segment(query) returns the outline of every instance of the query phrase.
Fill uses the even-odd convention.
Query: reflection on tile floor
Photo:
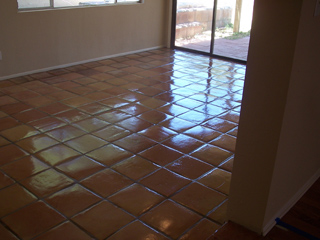
[[[244,78],[245,66],[194,54],[166,49],[159,49],[30,75],[0,82],[0,239],[67,239],[134,239],[171,239],[207,239],[224,223],[231,175]]]

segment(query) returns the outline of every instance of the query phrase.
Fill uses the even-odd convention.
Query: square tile
[[[104,170],[99,172],[81,181],[81,184],[86,187],[93,191],[93,192],[102,196],[103,197],[107,197],[124,188],[128,186],[133,183],[131,180],[110,169],[106,169]]]
[[[216,138],[222,134],[220,133],[209,128],[208,128],[201,126],[197,126],[195,127],[190,129],[184,132],[184,134],[185,134],[192,137],[205,142],[208,142]]]
[[[44,132],[57,128],[61,127],[65,125],[66,125],[66,123],[60,120],[53,117],[49,117],[34,121],[28,124],[42,132]]]
[[[194,227],[179,239],[180,240],[202,239],[209,239],[209,237],[213,235],[221,226],[209,220],[205,219],[203,219]]]
[[[178,134],[177,133],[165,127],[157,125],[154,125],[144,130],[138,133],[153,140],[159,142],[161,142],[170,137],[171,137]]]
[[[67,239],[86,240],[91,240],[92,238],[87,234],[71,222],[66,222],[52,229],[36,238],[34,239],[37,240],[50,240],[63,239],[63,238]]]
[[[32,194],[28,191],[19,185],[15,184],[11,186],[4,189],[0,190],[0,216],[1,218],[12,212],[13,212],[37,200],[37,198]]]
[[[24,123],[27,123],[44,118],[48,116],[48,114],[41,112],[35,109],[30,109],[32,110],[29,110],[15,114],[16,115],[13,115],[14,118]]]
[[[111,98],[109,98],[102,101],[100,103],[107,106],[111,108],[118,108],[128,105],[130,102],[121,98],[115,97]]]
[[[85,189],[81,186],[77,184],[75,184],[52,195],[46,198],[46,201],[53,207],[61,213],[68,217],[70,217],[80,212],[93,205],[101,200],[101,198],[97,196]],[[78,200],[81,199],[81,201]]]
[[[83,135],[87,133],[86,132],[70,125],[67,125],[45,133],[49,136],[60,142],[64,142],[72,139]]]
[[[13,142],[15,142],[28,137],[33,136],[40,133],[40,132],[33,128],[27,125],[19,125],[19,126],[2,131],[0,134],[5,137],[9,140]]]
[[[30,153],[35,153],[44,149],[52,146],[57,144],[58,142],[55,140],[43,134],[39,135],[37,135],[32,137],[26,138],[22,140],[17,142],[16,144],[26,151]]]
[[[131,134],[130,131],[115,125],[110,125],[98,131],[92,133],[92,135],[96,136],[105,140],[109,142],[112,142],[127,136]]]
[[[155,109],[160,107],[168,103],[165,103],[167,102],[158,99],[152,98],[146,98],[148,99],[144,99],[140,101],[141,104],[151,109]]]
[[[228,220],[227,215],[227,208],[228,202],[227,200],[225,201],[211,212],[208,216],[212,220],[221,224],[223,224]]]
[[[6,113],[6,114],[10,114],[10,115],[21,112],[32,109],[33,108],[29,105],[25,104],[21,102],[17,102],[17,103],[6,105],[4,105],[0,106],[0,110]]]
[[[173,104],[169,104],[167,105],[166,105],[162,107],[157,109],[157,110],[168,114],[173,116],[177,116],[188,111],[189,111],[189,109],[184,107]]]
[[[71,123],[76,122],[74,121],[79,121],[89,117],[91,116],[87,114],[76,109],[72,109],[55,115],[58,119],[60,119],[65,122],[70,124]]]
[[[198,148],[203,145],[203,143],[196,139],[183,134],[179,134],[163,142],[163,144],[179,151],[185,153],[189,153],[194,150]]]
[[[165,198],[153,192],[142,186],[137,184],[134,184],[120,191],[108,198],[108,199],[114,203],[118,206],[136,216],[138,216],[149,210],[151,208],[165,199]]]
[[[133,236],[137,239],[141,239],[164,240],[168,240],[170,239],[166,237],[157,232],[138,221],[134,221],[136,222],[131,223],[107,239],[110,240],[120,240],[118,239],[125,240],[132,240],[132,236]]]
[[[139,155],[145,158],[154,162],[159,165],[163,166],[168,164],[183,156],[183,154],[173,149],[167,147],[160,144],[158,144],[144,151],[139,153]]]
[[[119,146],[130,151],[134,153],[137,153],[152,146],[156,144],[156,142],[144,137],[137,134],[132,134],[128,136],[119,140],[115,141],[114,144]]]
[[[212,166],[204,162],[198,160],[189,156],[183,156],[183,157],[175,161],[168,166],[166,168],[179,174],[190,179],[195,179],[199,177],[209,171],[213,168]]]
[[[193,109],[202,105],[203,105],[203,102],[202,102],[195,100],[186,98],[181,100],[180,100],[174,103],[176,104],[183,107],[191,109]],[[192,95],[191,93],[190,95]]]
[[[80,226],[91,234],[97,239],[104,239],[108,237],[119,229],[131,222],[134,218],[120,209],[109,203],[104,201],[79,214],[71,219]]]
[[[209,144],[205,145],[190,155],[206,162],[211,164],[215,166],[217,166],[223,161],[232,156],[232,153],[229,152],[218,147],[213,146]]]
[[[214,130],[219,131],[224,133],[236,127],[237,125],[237,124],[219,118],[216,118],[212,119],[203,124],[203,126],[210,128]]]
[[[224,134],[210,142],[210,144],[212,144],[227,150],[232,152],[235,153],[236,141],[236,137],[230,136],[226,134]]]
[[[93,115],[108,111],[109,110],[111,110],[111,108],[109,107],[96,102],[95,102],[79,107],[78,109],[88,114]]]
[[[54,166],[63,162],[66,161],[73,159],[81,155],[80,154],[80,153],[62,144],[59,144],[37,153],[35,156],[39,159],[48,164],[52,166]]]
[[[1,155],[0,162],[0,166],[1,166],[8,163],[23,157],[28,155],[27,153],[20,148],[12,144],[13,145],[8,145],[1,147],[0,148],[0,157]]]
[[[190,180],[187,179],[183,177],[173,173],[165,169],[160,169],[160,170],[156,172],[141,180],[140,183],[149,188],[167,197],[168,197],[186,185],[190,183]]]
[[[219,164],[219,168],[220,168],[229,172],[232,172],[233,168],[233,165],[234,157],[233,157],[229,159],[225,162],[223,162],[220,166]]]
[[[135,132],[135,133],[143,130],[153,125],[151,123],[139,118],[135,117],[131,117],[117,123],[115,124],[123,128],[130,130],[131,132]]]
[[[205,215],[214,208],[221,204],[227,197],[224,195],[208,188],[201,185],[197,183],[193,183],[187,187],[171,198],[173,200],[199,213],[203,215]]]
[[[197,214],[169,200],[168,200],[151,210],[139,219],[142,221],[162,232],[174,239],[176,239],[181,235],[188,229],[196,223],[202,218]]]
[[[110,144],[103,147],[93,151],[87,154],[87,156],[107,166],[111,166],[118,162],[123,160],[132,156],[132,153],[129,152],[119,147],[112,144]]]
[[[8,176],[6,175],[2,172],[0,172],[0,189],[1,189],[13,184],[14,183],[13,179],[12,179]]]
[[[225,194],[229,194],[230,185],[231,179],[231,173],[220,169],[216,169],[214,170],[203,177],[199,180],[199,182],[209,187]]]
[[[61,103],[57,102],[56,103],[52,103],[48,105],[44,106],[38,109],[40,110],[51,115],[53,115],[70,110],[70,107],[67,106]]]
[[[157,166],[153,163],[142,158],[138,156],[133,156],[113,166],[112,169],[113,169],[122,174],[134,180],[137,180],[145,176],[158,169],[159,167]]]
[[[15,119],[11,117],[3,117],[5,118],[0,118],[0,131],[1,131],[21,125],[22,124]]]
[[[197,125],[196,123],[192,123],[188,121],[181,119],[177,118],[173,118],[165,121],[159,124],[161,125],[172,130],[180,133],[196,126]]]
[[[157,111],[153,110],[146,112],[138,116],[138,117],[154,124],[158,124],[158,123],[172,118],[173,117],[169,115],[162,112]]]
[[[58,191],[72,184],[73,182],[71,179],[60,173],[52,169],[51,169],[44,171],[33,176],[29,178],[25,179],[21,181],[21,184],[25,187],[31,192],[40,198],[48,195]]]
[[[207,114],[213,117],[215,117],[227,111],[227,109],[217,106],[210,104],[205,104],[201,106],[194,109],[195,110],[199,112],[202,112]]]
[[[8,140],[0,136],[0,147],[10,144],[11,144]]]
[[[1,239],[12,240],[18,240],[18,238],[13,235],[10,231],[1,224],[0,225],[0,237]]]
[[[180,115],[179,114],[179,118],[184,119],[184,120],[198,124],[200,124],[212,118],[212,116],[204,112],[200,112],[191,110],[192,111],[189,111]]]
[[[77,138],[65,142],[65,144],[74,149],[84,154],[95,149],[102,147],[102,146],[107,144],[107,142],[103,140],[92,135],[87,134]]]
[[[130,115],[125,113],[117,110],[113,110],[106,112],[102,114],[96,116],[99,118],[110,123],[115,123],[121,121],[130,117],[132,116]]]
[[[16,180],[19,181],[26,178],[38,173],[49,168],[49,166],[41,161],[32,156],[28,156],[24,157],[16,161],[11,162],[8,164],[1,167],[1,168],[7,175]]]
[[[105,168],[103,165],[85,156],[82,156],[75,159],[65,162],[62,163],[56,166],[57,170],[58,169],[68,176],[77,180],[80,180],[93,174]]]
[[[88,132],[96,131],[105,127],[111,124],[108,124],[110,123],[104,121],[97,118],[91,117],[93,118],[88,118],[84,120],[82,120],[73,124],[73,126],[79,127],[81,129]]]
[[[65,220],[65,218],[54,210],[41,201],[37,201],[39,202],[34,203],[11,214],[1,220],[11,229],[22,239],[31,239],[36,236],[46,231]]]

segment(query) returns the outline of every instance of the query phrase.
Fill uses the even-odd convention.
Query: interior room
[[[136,2],[66,8],[19,10],[17,0],[0,0],[0,239],[199,239],[247,239],[286,239],[274,233],[277,218],[283,218],[320,177],[320,162],[318,154],[320,126],[320,81],[317,71],[320,65],[320,3],[316,0],[282,0],[254,1],[251,34],[246,64],[172,48],[171,44],[173,0],[147,0]],[[314,224],[309,233],[318,237],[319,215],[319,194],[313,194],[316,200],[305,201],[314,207]],[[244,229],[250,234],[244,236],[237,232]],[[221,231],[226,226],[229,231]]]

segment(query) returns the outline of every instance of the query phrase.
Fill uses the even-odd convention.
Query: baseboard
[[[15,74],[11,75],[5,76],[0,77],[0,81],[23,76],[38,73],[53,70],[72,66],[86,63],[96,61],[102,60],[110,58],[133,54],[137,53],[159,49],[167,46],[155,46],[157,47],[148,48],[132,51],[117,54],[109,55],[97,58],[84,60],[83,61],[68,63],[69,64],[58,65],[46,68],[39,69],[25,72]]]
[[[276,224],[275,218],[281,218],[292,208],[307,191],[315,182],[320,176],[320,169],[318,169],[318,170],[303,186],[280,210],[274,216],[263,228],[263,232],[262,233],[264,237]]]

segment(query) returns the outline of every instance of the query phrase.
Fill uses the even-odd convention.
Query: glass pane
[[[36,8],[50,7],[50,0],[18,0],[18,7],[19,9]]]
[[[112,0],[54,0],[54,7],[63,7],[80,6],[97,5],[113,4],[116,1]]]
[[[212,23],[213,17],[213,12],[214,0],[177,0],[176,25],[176,31],[175,46],[178,46],[190,49],[197,50],[205,52],[210,52],[211,38]]]
[[[215,33],[214,45],[214,49],[213,53],[217,55],[228,57],[241,60],[247,60],[247,56],[250,37],[251,24],[252,20],[253,4],[254,0],[218,0],[217,7]]]

